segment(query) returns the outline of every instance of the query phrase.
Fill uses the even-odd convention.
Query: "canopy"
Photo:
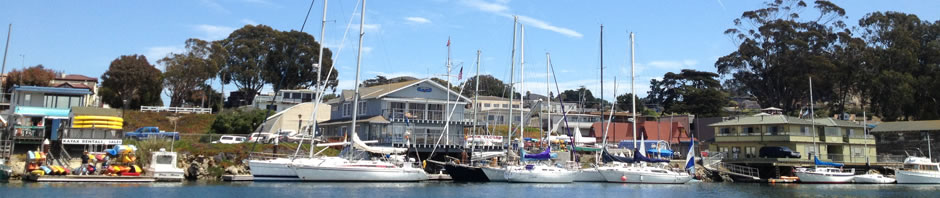
[[[649,158],[647,157],[642,154],[641,154],[639,150],[635,150],[634,155],[634,161],[642,161],[654,163],[661,162],[671,162],[668,160],[661,159]]]
[[[625,157],[622,157],[610,154],[607,150],[608,149],[603,149],[602,156],[602,161],[606,163],[615,162],[629,163],[633,163],[635,162],[634,159]]]
[[[831,162],[820,161],[817,156],[814,156],[814,159],[815,165],[827,166],[842,167],[843,165],[844,164]]]
[[[551,158],[551,147],[548,147],[546,150],[540,153],[536,154],[525,154],[524,150],[522,151],[524,158],[524,159],[531,160],[546,160]]]

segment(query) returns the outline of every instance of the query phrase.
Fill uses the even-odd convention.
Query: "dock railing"
[[[750,176],[754,178],[759,178],[759,170],[756,168],[745,166],[727,163],[722,163],[722,167],[726,169],[729,172],[737,174]]]
[[[174,107],[152,106],[141,106],[140,111],[143,112],[163,112],[184,113],[207,114],[211,114],[213,109],[209,108],[184,107]]]

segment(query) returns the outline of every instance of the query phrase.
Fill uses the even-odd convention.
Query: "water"
[[[901,185],[897,184],[879,185],[828,184],[764,184],[742,183],[694,183],[683,185],[662,185],[595,183],[545,184],[485,183],[424,182],[420,183],[281,183],[265,182],[205,183],[201,182],[136,184],[100,183],[15,183],[0,183],[0,197],[89,197],[104,198],[109,197],[132,198],[155,197],[323,197],[436,197],[444,198],[455,197],[645,197],[844,197],[936,197],[940,185]]]

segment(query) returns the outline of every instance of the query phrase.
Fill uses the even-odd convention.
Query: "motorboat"
[[[940,184],[940,163],[932,162],[930,159],[922,157],[912,157],[905,158],[903,167],[895,171],[897,183],[902,184]]]
[[[897,179],[893,178],[887,177],[881,174],[875,173],[868,173],[870,174],[857,175],[853,178],[853,182],[855,183],[872,184],[886,184],[895,183]]]
[[[795,173],[801,183],[848,183],[852,182],[855,177],[854,170],[844,170],[840,168],[828,167],[817,167],[815,168],[798,168]]]
[[[152,153],[152,158],[149,170],[153,176],[156,181],[179,182],[184,179],[184,169],[177,167],[177,152],[170,152],[163,148],[159,149],[161,150]]]
[[[527,165],[507,167],[504,174],[505,179],[509,182],[526,183],[569,183],[573,182],[577,172],[554,166],[538,164],[527,164]]]

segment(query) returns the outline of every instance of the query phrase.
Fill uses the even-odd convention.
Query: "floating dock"
[[[76,175],[54,176],[43,176],[29,175],[24,178],[28,181],[41,182],[123,182],[143,183],[150,182],[156,182],[155,178],[148,176],[109,176],[87,175]]]
[[[254,181],[254,177],[251,175],[223,175],[222,177],[223,181],[228,181],[232,182],[239,181]]]

